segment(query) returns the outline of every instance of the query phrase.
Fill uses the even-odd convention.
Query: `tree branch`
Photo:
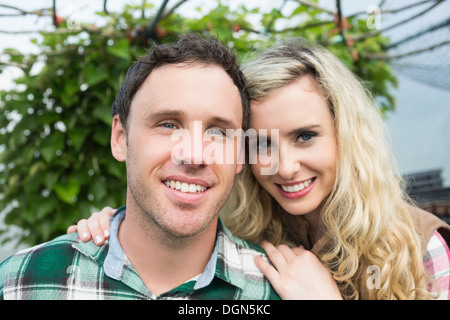
[[[56,0],[53,0],[53,11],[52,13],[53,23],[55,27],[58,27],[58,23],[56,13]]]
[[[319,6],[316,3],[305,0],[292,0],[301,4],[318,10],[328,13],[332,15],[333,15],[337,14],[335,12]]]
[[[274,30],[271,30],[274,23],[276,19],[276,16],[274,15],[269,22],[267,26],[265,32],[266,30],[266,33],[272,32]],[[283,0],[283,2],[278,10],[280,13],[281,11],[284,7],[287,1],[288,0]]]
[[[109,15],[109,13],[107,9],[107,0],[104,0],[103,5],[103,10],[106,15]]]
[[[163,12],[161,19],[164,19],[171,15],[177,8],[189,0],[179,0],[178,2],[169,9]]]
[[[19,16],[32,15],[45,16],[49,14],[45,12],[47,12],[51,10],[46,8],[37,10],[29,11],[24,10],[14,6],[0,4],[0,7],[3,8],[10,9],[18,11],[18,13],[4,14],[0,14],[0,17],[8,17]]]
[[[435,2],[437,0],[424,0],[416,3],[411,4],[406,6],[395,9],[380,9],[380,13],[385,14],[395,14],[412,8],[424,4],[431,2]],[[362,12],[357,12],[352,14],[347,17],[349,18],[353,18],[359,15],[367,15],[367,11],[360,11]],[[379,7],[381,8],[381,4]]]
[[[94,25],[88,24],[80,24],[80,27],[76,29],[65,28],[61,28],[54,30],[50,31],[42,30],[28,30],[16,31],[4,30],[0,30],[0,33],[11,34],[13,35],[16,34],[41,33],[42,34],[72,34],[79,33],[85,31],[90,33],[94,33],[101,34],[105,36],[111,36],[111,29],[105,28],[101,28]]]
[[[240,30],[249,32],[254,33],[260,35],[265,35],[265,33],[261,31],[256,30],[252,28],[244,27],[246,26],[242,26],[241,25]],[[272,31],[275,33],[278,31]]]
[[[10,62],[0,61],[0,65],[3,66],[10,66],[17,67],[23,69],[25,69],[29,67],[29,65],[15,62],[9,61]]]
[[[388,50],[398,46],[401,44],[405,43],[419,37],[424,35],[425,34],[442,28],[450,25],[450,18],[447,20],[432,26],[429,28],[420,32],[404,38],[400,40],[385,47],[383,49]]]
[[[412,51],[409,52],[396,55],[389,55],[385,53],[381,54],[368,54],[368,58],[372,59],[383,60],[391,60],[398,59],[422,53],[428,51],[430,51],[442,46],[450,44],[450,40],[448,40],[433,45],[428,47]]]
[[[336,0],[337,14],[337,26],[340,34],[342,38],[342,43],[343,41],[344,46],[348,48],[348,44],[344,31],[344,23],[342,13],[341,4],[341,0]]]
[[[275,31],[274,29],[273,33],[280,33],[292,31],[300,31],[311,28],[318,27],[325,25],[334,23],[334,20],[330,20],[332,21],[323,21],[315,22],[301,26],[297,27],[293,27],[284,29],[280,31]],[[240,28],[243,30],[244,30],[244,28]]]
[[[404,24],[421,16],[433,9],[437,6],[443,2],[443,0],[437,0],[436,3],[435,3],[426,9],[410,17],[392,25],[383,29],[384,30],[377,30],[360,35],[354,36],[353,40],[357,41],[364,40],[371,37],[379,35],[381,32],[385,32],[389,30],[393,29]]]
[[[155,34],[155,29],[157,24],[160,20],[163,12],[166,6],[167,6],[168,0],[163,0],[163,2],[159,8],[156,14],[150,22],[146,27],[143,34],[146,39],[149,39],[154,38]]]
[[[9,34],[13,34],[11,35],[18,34],[23,34],[34,33],[38,33],[41,31],[35,30],[30,30],[16,31],[4,30],[0,30],[0,33]]]

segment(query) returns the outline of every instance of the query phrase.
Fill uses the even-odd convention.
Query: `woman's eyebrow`
[[[317,124],[310,124],[312,125],[308,125],[297,128],[289,131],[288,134],[289,135],[295,135],[302,132],[314,130],[317,130],[321,128],[321,125]]]

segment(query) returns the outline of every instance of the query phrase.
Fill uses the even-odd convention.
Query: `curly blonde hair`
[[[429,290],[430,281],[424,268],[420,242],[408,210],[409,199],[406,194],[403,181],[396,166],[388,140],[384,121],[371,96],[356,76],[333,55],[328,50],[302,42],[280,46],[266,51],[243,67],[251,101],[262,100],[279,88],[286,86],[302,76],[311,75],[326,98],[333,118],[337,140],[338,154],[335,183],[330,193],[324,201],[320,216],[324,235],[324,244],[316,254],[322,263],[329,269],[337,283],[344,298],[349,299],[428,299],[433,297]],[[284,219],[289,216],[259,184],[247,164],[236,180],[232,193],[222,213],[222,220],[233,233],[252,242],[259,243],[264,240],[277,244],[284,243],[299,245],[299,241],[295,234],[299,229],[293,229]],[[380,273],[380,286],[376,288],[368,286],[370,266],[378,266]],[[298,227],[307,228],[306,224]]]

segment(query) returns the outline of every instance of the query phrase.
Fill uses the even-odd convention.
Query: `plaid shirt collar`
[[[205,268],[202,274],[192,279],[196,281],[194,288],[196,290],[206,287],[211,283],[215,276],[241,289],[244,288],[246,280],[244,274],[245,267],[237,249],[238,243],[240,239],[232,235],[219,218],[216,244],[210,259]],[[85,243],[81,242],[73,244],[73,248],[97,262],[99,265],[103,265],[104,271],[106,275],[115,280],[129,283],[128,279],[133,279],[134,285],[126,283],[139,291],[148,291],[144,294],[150,294],[143,283],[136,289],[136,277],[139,277],[137,273],[132,266],[121,246],[118,237],[118,232],[120,224],[126,216],[125,205],[117,211],[111,221],[110,234],[110,239],[102,246],[97,246],[91,242]],[[229,272],[230,265],[236,272]]]

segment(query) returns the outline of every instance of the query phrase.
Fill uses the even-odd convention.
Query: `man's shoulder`
[[[38,291],[45,287],[54,287],[54,285],[68,279],[73,271],[82,263],[85,265],[91,265],[94,273],[96,267],[92,263],[94,259],[86,254],[91,246],[95,246],[94,244],[84,243],[78,238],[77,234],[68,234],[56,238],[48,242],[37,245],[20,251],[8,258],[0,264],[0,297],[9,292],[19,296],[25,292]]]
[[[250,242],[231,233],[232,232],[228,229],[222,223],[221,227],[223,232],[229,240],[231,242],[235,244],[237,249],[240,251],[242,250],[249,253],[249,254],[260,255],[265,255],[265,252],[261,246],[257,244]]]
[[[268,280],[256,265],[254,260],[256,256],[261,256],[267,261],[269,261],[262,247],[254,243],[249,242],[232,234],[225,226],[220,233],[224,234],[223,239],[222,248],[220,248],[219,258],[221,260],[216,269],[216,273],[223,276],[236,286],[242,289],[238,293],[237,299],[260,299],[264,300],[269,299],[280,299]]]
[[[22,269],[26,267],[27,264],[33,261],[33,259],[39,259],[40,262],[49,262],[53,263],[56,262],[55,257],[61,258],[63,256],[69,254],[73,251],[72,245],[78,242],[76,234],[67,234],[69,235],[64,235],[47,242],[19,251],[5,260],[0,266],[0,272],[7,267],[9,269],[15,269],[15,266]]]

